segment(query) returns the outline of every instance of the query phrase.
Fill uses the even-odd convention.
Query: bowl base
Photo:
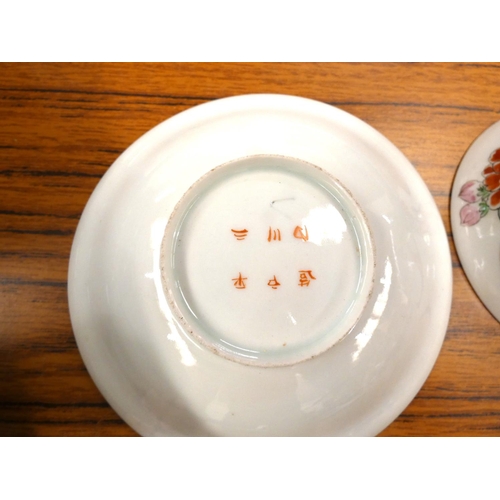
[[[374,250],[369,228],[362,211],[350,194],[338,181],[319,168],[297,159],[265,155],[243,158],[214,169],[193,185],[179,202],[166,228],[162,250],[163,283],[174,310],[187,333],[204,346],[233,361],[260,366],[283,366],[306,360],[328,349],[344,337],[357,321],[371,293],[374,270]]]

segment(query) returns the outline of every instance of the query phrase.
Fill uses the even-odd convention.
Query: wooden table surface
[[[451,317],[444,345],[433,371],[415,399],[395,422],[382,432],[383,436],[500,436],[500,326],[475,295],[459,263],[451,235],[449,216],[450,191],[456,169],[466,149],[483,130],[500,119],[500,65],[476,64],[144,64],[107,65],[71,64],[0,64],[0,436],[128,436],[137,435],[109,407],[87,373],[74,340],[67,306],[67,269],[72,240],[80,215],[91,193],[106,170],[129,145],[156,124],[192,106],[217,98],[248,93],[282,93],[308,97],[334,105],[371,124],[402,150],[421,175],[437,202],[447,230],[452,253],[454,285]]]

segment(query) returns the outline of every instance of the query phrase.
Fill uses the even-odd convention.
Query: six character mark
[[[302,287],[309,286],[312,280],[316,280],[312,273],[312,270],[299,270],[299,280],[298,285]],[[293,233],[293,236],[306,242],[309,238],[307,227],[296,226]],[[273,229],[269,227],[267,242],[276,241],[281,241],[281,233],[280,229]],[[241,271],[238,277],[232,279],[235,288],[240,289],[246,289],[245,281],[249,278],[242,276]],[[230,229],[237,240],[244,240],[248,234],[248,229]],[[275,274],[268,282],[268,286],[276,290],[282,284],[278,282]]]

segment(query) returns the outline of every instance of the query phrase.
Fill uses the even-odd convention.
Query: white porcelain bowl
[[[250,95],[219,100],[192,108],[155,127],[124,152],[99,183],[82,216],[73,244],[69,274],[69,304],[74,331],[85,365],[104,396],[124,420],[142,435],[375,435],[397,417],[417,393],[432,368],[445,335],[451,304],[451,262],[445,231],[433,199],[416,171],[398,149],[366,123],[336,108],[307,99],[277,95]]]

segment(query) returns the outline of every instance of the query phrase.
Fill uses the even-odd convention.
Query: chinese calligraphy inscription
[[[308,270],[299,270],[299,282],[298,284],[300,287],[309,286],[312,280],[318,279],[312,274],[312,270]],[[293,232],[293,236],[306,242],[309,240],[309,234],[306,226],[296,226]],[[268,242],[275,241],[281,241],[281,229],[273,229],[269,227],[267,239]],[[245,281],[249,278],[242,276],[240,271],[238,278],[232,278],[232,280],[236,289],[246,289]],[[249,233],[248,229],[231,229],[231,231],[237,240],[240,241],[245,239]],[[277,289],[281,284],[277,279],[275,274],[273,278],[269,280],[267,284],[273,289]]]
[[[244,240],[248,233],[248,230],[246,229],[238,230],[232,229],[230,230],[234,233],[233,234],[237,240]]]
[[[238,278],[234,278],[231,280],[235,282],[234,284],[235,288],[239,289],[243,289],[246,288],[245,281],[248,278],[243,278],[241,272],[240,272]]]
[[[275,274],[273,278],[274,279],[269,280],[268,282],[268,286],[270,286],[274,289],[277,289],[278,286],[282,286],[281,285],[277,280]]]
[[[309,238],[307,228],[305,225],[304,228],[303,228],[297,225],[294,231],[293,236],[298,239],[302,239],[304,241],[308,241]]]
[[[312,271],[310,270],[300,270],[299,273],[300,273],[299,286],[303,287],[304,286],[309,286],[311,279],[316,281],[316,278],[312,275]]]

